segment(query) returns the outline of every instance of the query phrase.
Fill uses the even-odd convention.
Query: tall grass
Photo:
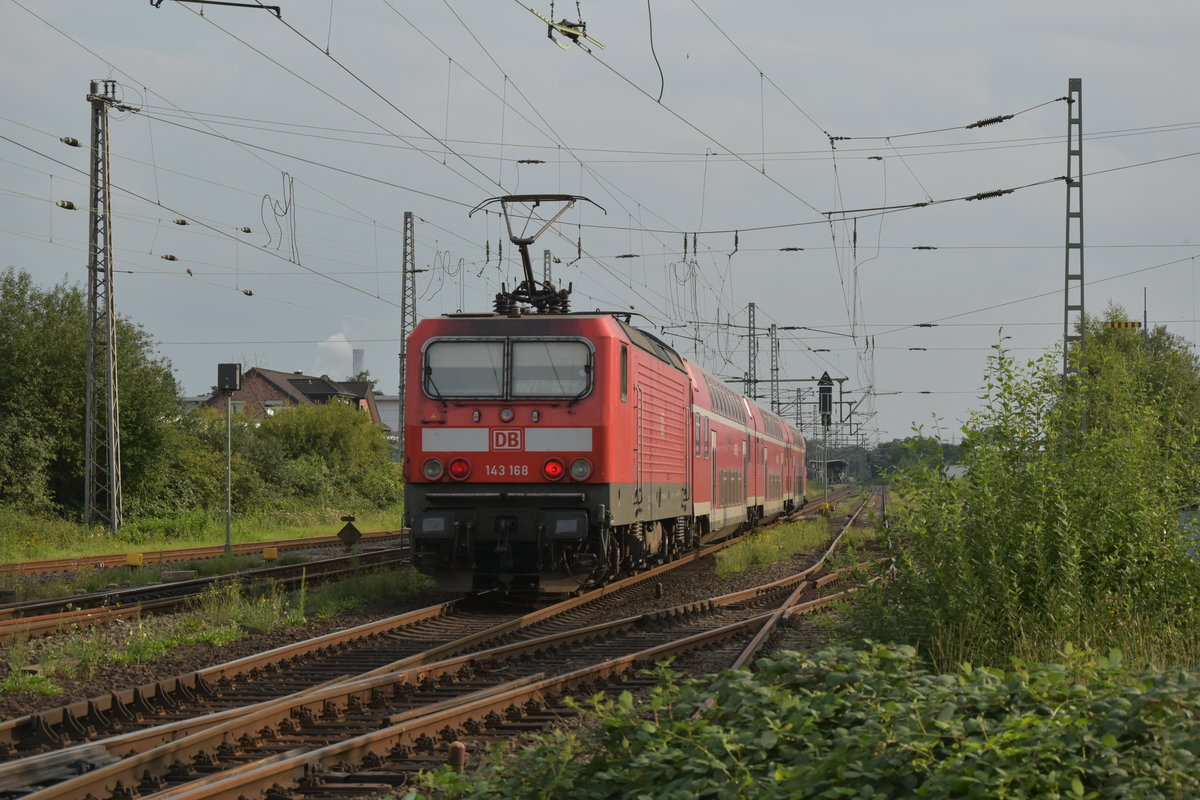
[[[770,565],[789,558],[797,553],[816,549],[830,540],[827,524],[824,520],[787,523],[752,533],[716,554],[715,573],[719,576],[737,573],[752,568]]]
[[[345,580],[324,584],[309,590],[303,599],[305,611],[313,618],[323,619],[358,608],[383,602],[432,587],[434,583],[432,579],[412,569],[404,568],[396,570],[379,570],[364,573]]]

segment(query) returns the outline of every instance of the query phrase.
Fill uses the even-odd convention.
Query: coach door
[[[742,450],[743,461],[741,487],[742,505],[747,507],[748,501],[749,467],[751,463],[750,448],[751,450],[751,440],[748,433],[745,438]]]
[[[717,435],[714,429],[709,431],[711,449],[708,453],[708,463],[710,471],[711,486],[710,501],[710,509],[711,528],[716,529],[718,512],[721,508],[721,498],[718,493],[718,474],[716,448],[717,444]],[[723,511],[721,520],[723,523]]]

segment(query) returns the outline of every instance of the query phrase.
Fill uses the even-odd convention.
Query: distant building
[[[353,405],[369,415],[373,423],[383,425],[370,382],[363,381],[335,381],[326,376],[310,376],[298,371],[290,373],[254,367],[242,373],[241,388],[230,395],[232,410],[253,417],[268,416],[296,406],[321,404],[331,402],[344,402]],[[225,394],[216,390],[202,404],[219,409],[225,409]]]
[[[400,400],[399,395],[385,395],[376,395],[376,402],[383,424],[395,433],[399,434]]]

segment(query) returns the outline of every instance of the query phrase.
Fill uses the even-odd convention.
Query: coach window
[[[553,397],[576,398],[586,394],[590,387],[591,360],[589,347],[583,341],[546,341],[513,339],[512,344],[512,360],[511,397]]]
[[[710,425],[708,417],[704,417],[703,425],[704,427],[704,458],[708,460],[710,453]]]
[[[430,343],[426,348],[424,356],[424,389],[428,395],[435,398],[450,397],[503,397],[504,342],[497,341],[439,340]]]

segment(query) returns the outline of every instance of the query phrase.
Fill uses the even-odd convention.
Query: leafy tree
[[[359,372],[346,378],[344,382],[364,382],[369,384],[374,395],[382,395],[381,391],[377,389],[378,379],[371,377],[369,370],[364,369]]]
[[[1087,388],[1115,370],[1127,371],[1132,387],[1131,404],[1152,410],[1160,424],[1158,439],[1162,448],[1183,448],[1191,453],[1190,463],[1200,465],[1200,361],[1190,341],[1169,332],[1163,325],[1144,332],[1136,329],[1107,327],[1107,323],[1128,321],[1127,313],[1119,306],[1110,306],[1102,318],[1085,318],[1082,328],[1086,349],[1080,356],[1088,377],[1087,384],[1072,384],[1079,401],[1085,404],[1084,425],[1088,418],[1104,419],[1106,396],[1100,393],[1088,392]],[[1192,494],[1200,493],[1200,478],[1190,472],[1182,477]]]
[[[83,486],[87,302],[82,288],[64,281],[46,291],[36,286],[27,272],[9,267],[0,274],[0,501],[34,511],[77,510],[82,506]],[[118,383],[121,395],[122,465],[123,488],[127,502],[134,507],[148,495],[146,478],[156,475],[164,462],[170,427],[179,414],[178,389],[168,361],[155,353],[148,333],[124,317],[117,320]]]
[[[391,448],[380,428],[376,427],[365,414],[347,403],[332,402],[322,405],[297,407],[265,419],[258,435],[278,449],[287,464],[284,482],[299,494],[384,505],[397,501],[400,495],[399,469],[391,460]]]

